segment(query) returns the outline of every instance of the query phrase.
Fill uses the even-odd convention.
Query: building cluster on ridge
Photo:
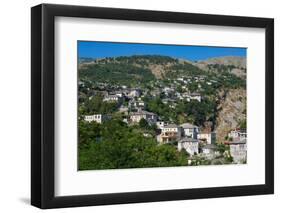
[[[118,106],[118,111],[123,113],[127,117],[122,120],[129,125],[138,124],[141,120],[145,120],[150,126],[155,125],[157,129],[156,139],[159,145],[166,144],[172,144],[177,147],[178,151],[185,150],[191,158],[190,163],[192,162],[192,157],[201,156],[211,160],[222,154],[218,150],[216,139],[216,134],[209,129],[201,131],[199,127],[190,123],[185,123],[178,125],[161,119],[156,113],[147,111],[146,108],[146,104],[141,97],[142,93],[141,89],[134,88],[132,89],[124,88],[110,93],[106,91],[102,91],[104,96],[103,97],[103,102],[115,102]],[[247,134],[245,130],[235,129],[229,132],[228,139],[223,143],[230,147],[229,151],[234,163],[242,163],[246,161],[247,147]],[[164,87],[161,92],[164,92],[168,97],[170,93],[174,93],[174,96],[179,99],[184,99],[187,101],[195,100],[196,101],[201,102],[202,98],[200,93],[188,93],[190,92],[179,93],[175,92],[171,87]],[[90,115],[85,115],[83,120],[90,122],[96,122],[101,124],[107,120],[111,119],[111,115],[101,114],[94,114]],[[173,106],[173,98],[165,98],[161,100],[165,104],[171,104],[171,109]],[[145,138],[151,135],[144,133]],[[126,99],[127,105],[123,105]]]

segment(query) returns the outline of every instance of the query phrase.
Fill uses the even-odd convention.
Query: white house
[[[195,153],[198,154],[199,150],[199,141],[196,139],[185,137],[178,141],[178,151],[182,151],[180,150],[185,149],[190,155],[194,155]]]
[[[202,98],[200,94],[198,93],[191,93],[187,99],[187,101],[194,100],[198,100],[196,101],[201,102]]]
[[[167,87],[167,86],[163,88],[163,92],[167,93],[172,92],[175,90],[170,87]]]
[[[202,153],[205,154],[211,154],[215,152],[217,147],[215,146],[217,145],[212,144],[208,144],[202,147]]]
[[[129,108],[134,109],[134,108],[137,109],[145,109],[146,105],[144,101],[140,100],[137,100],[137,101],[133,99],[131,100],[130,100],[128,104]]]
[[[179,140],[181,137],[181,128],[178,126],[174,124],[169,124],[161,127],[161,134],[157,136],[157,141],[162,144],[165,143],[173,142]]]
[[[181,137],[181,127],[178,126],[174,124],[163,124],[165,125],[161,127],[161,133],[162,134],[158,135],[157,140],[158,142],[163,143],[179,140]]]
[[[242,129],[234,129],[230,131],[228,135],[228,137],[234,139],[236,138],[243,139],[247,138],[247,134],[246,130]]]
[[[174,124],[167,124],[169,125],[164,125],[163,129],[162,127],[162,132],[175,132],[179,134],[181,133],[181,131],[180,127]]]
[[[177,141],[178,139],[179,141],[179,137],[177,133],[175,132],[162,132],[161,134],[157,135],[156,140],[157,138],[157,142],[161,143],[159,144],[164,144]]]
[[[203,133],[199,133],[197,136],[198,139],[202,141],[208,143],[206,144],[211,144],[215,143],[216,137],[216,133],[214,132],[206,132],[208,133],[201,132]]]
[[[200,94],[198,93],[192,93],[186,92],[182,94],[182,97],[186,99],[188,102],[192,100],[198,100],[196,101],[201,102],[202,98]]]
[[[109,117],[109,116],[101,114],[95,114],[91,115],[86,115],[84,118],[85,121],[90,122],[94,121],[101,124],[102,123],[110,118]]]
[[[120,97],[117,95],[108,95],[104,97],[103,100],[105,102],[120,102],[121,101],[121,97]]]
[[[245,139],[240,140],[232,141],[229,142],[230,150],[230,154],[232,157],[233,158],[233,162],[238,163],[242,163],[246,162],[247,156],[247,139],[243,138]]]
[[[135,112],[131,112],[130,115],[130,119],[132,123],[139,123],[142,118],[146,120],[147,122],[151,124],[155,124],[157,121],[157,115],[151,112],[144,111],[140,110],[142,111]]]
[[[217,146],[214,144],[208,144],[202,147],[202,152],[204,156],[208,159],[210,159],[210,160],[215,158],[215,157],[220,155],[219,151],[217,150]]]
[[[128,94],[128,96],[129,98],[140,97],[141,93],[142,92],[138,89],[131,89]]]
[[[186,137],[197,139],[197,136],[199,132],[199,127],[189,123],[185,123],[180,125],[181,126],[183,131],[183,135]]]

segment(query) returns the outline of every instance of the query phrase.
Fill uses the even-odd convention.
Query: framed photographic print
[[[266,194],[273,194],[274,188],[274,20],[269,18],[260,18],[138,10],[42,4],[31,8],[32,65],[31,69],[32,107],[31,204],[41,208],[51,208],[144,202]]]

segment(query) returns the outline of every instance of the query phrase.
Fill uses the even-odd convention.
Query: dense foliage
[[[147,106],[148,110],[154,112],[160,116],[163,120],[169,120],[173,123],[181,124],[186,122],[190,122],[195,124],[199,126],[203,126],[205,121],[210,121],[215,122],[216,110],[216,105],[215,101],[212,101],[208,99],[203,100],[202,102],[194,101],[186,102],[188,101],[182,101],[178,102],[176,106],[173,108],[171,108],[167,105],[162,102],[161,98],[148,98],[146,97],[145,101],[147,102]]]
[[[86,79],[92,81],[110,83],[116,83],[128,85],[135,85],[139,82],[144,82],[156,79],[149,69],[138,67],[131,64],[123,63],[109,63],[111,62],[104,64],[92,64],[88,65],[80,71],[80,79]]]
[[[101,125],[96,123],[89,123],[82,121],[79,122],[79,170],[105,169],[124,168],[137,168],[158,167],[181,166],[187,165],[187,154],[183,151],[179,153],[173,145],[166,145],[158,146],[156,140],[153,138],[144,137],[141,132],[138,131],[138,127],[128,127],[126,124],[119,120],[112,120]]]
[[[118,107],[118,104],[115,102],[104,102],[103,100],[103,96],[99,94],[94,96],[90,99],[85,99],[82,105],[80,103],[80,114],[109,114],[114,112],[117,111]]]
[[[172,78],[177,78],[179,76],[195,76],[205,74],[205,72],[197,67],[189,63],[186,62],[181,64],[176,64],[172,66],[168,69],[171,71],[167,73],[167,77]]]

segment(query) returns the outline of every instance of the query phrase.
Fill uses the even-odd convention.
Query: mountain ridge
[[[219,57],[213,57],[203,60],[196,61],[198,62],[196,63],[216,64],[232,65],[237,67],[246,68],[246,57],[238,56],[223,56]]]
[[[179,58],[163,55],[134,55],[130,56],[107,57],[103,58],[93,59],[83,57],[79,58],[79,69],[83,70],[83,68],[96,64],[104,64],[108,63],[115,64],[130,64],[133,66],[140,68],[145,68],[150,70],[156,79],[164,79],[166,76],[175,66],[187,69],[196,70],[196,68],[199,73],[199,70],[206,71],[212,71],[227,70],[239,77],[245,79],[246,75],[246,58],[238,56],[227,56],[211,58],[204,60],[196,61],[192,61],[187,59]]]

